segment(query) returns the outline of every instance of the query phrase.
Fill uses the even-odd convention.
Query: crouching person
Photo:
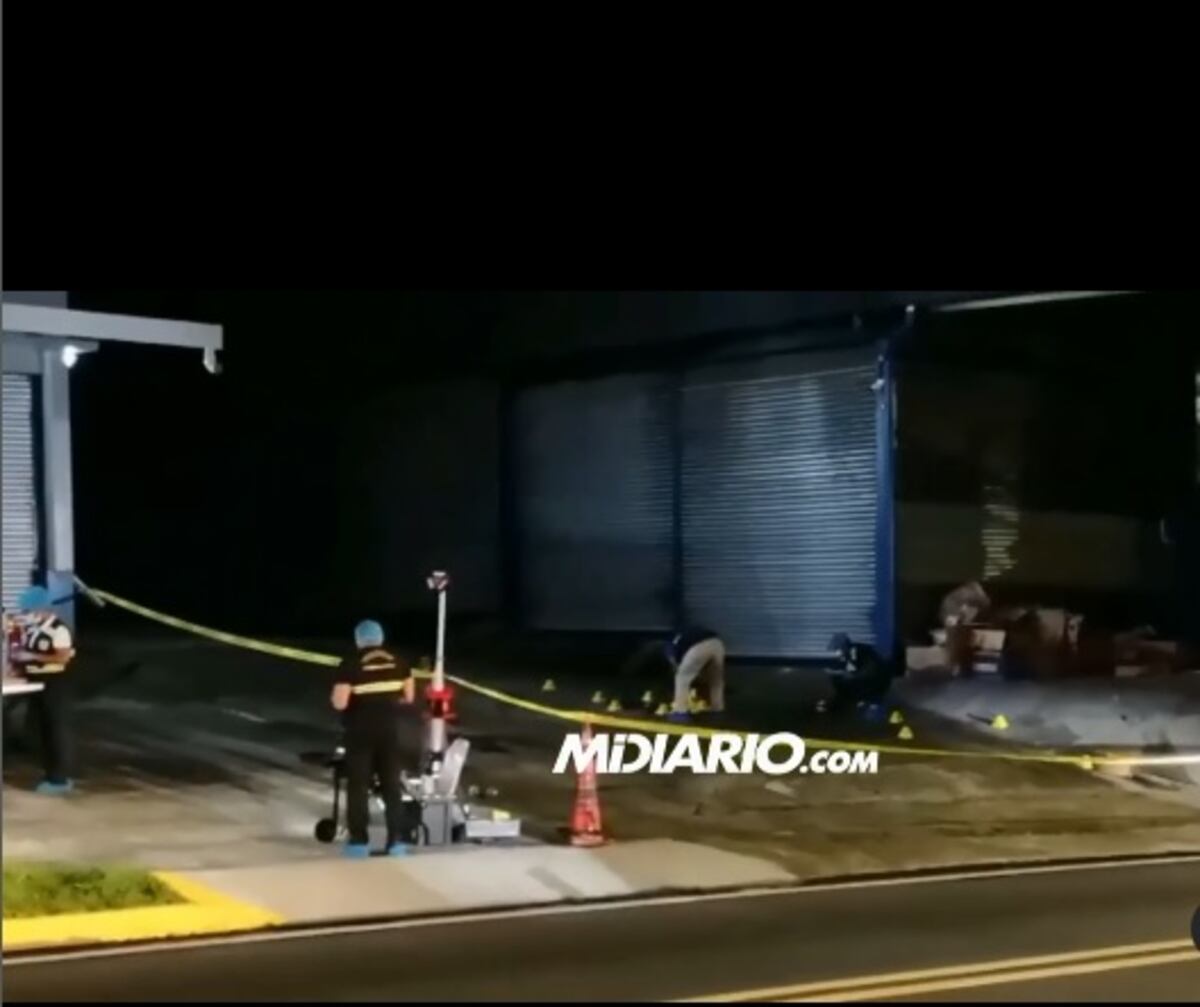
[[[679,632],[666,644],[665,653],[674,670],[675,686],[671,720],[684,720],[688,717],[691,688],[702,677],[708,686],[710,710],[720,713],[724,711],[726,649],[717,632],[695,625]]]
[[[355,628],[356,652],[339,666],[331,696],[332,707],[344,715],[347,786],[346,811],[349,836],[345,851],[349,857],[369,856],[369,812],[372,781],[378,778],[387,818],[386,854],[396,856],[407,854],[408,810],[401,796],[402,745],[400,729],[415,700],[415,688],[412,674],[392,652],[384,647],[384,632],[378,623],[365,620]]]
[[[890,688],[893,675],[891,666],[870,646],[853,642],[847,634],[839,633],[832,638],[829,647],[837,663],[832,671],[831,682],[834,692],[836,706],[842,708],[859,703],[877,703],[883,700]]]

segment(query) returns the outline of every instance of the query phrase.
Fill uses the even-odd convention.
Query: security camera
[[[216,375],[221,373],[222,367],[220,359],[216,350],[211,348],[206,348],[203,352],[203,362],[206,369],[210,374]]]

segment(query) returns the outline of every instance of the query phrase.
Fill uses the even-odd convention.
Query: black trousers
[[[44,690],[31,696],[32,710],[36,718],[40,737],[44,777],[48,782],[62,784],[71,778],[73,767],[73,734],[70,722],[72,705],[70,682],[63,673],[40,676],[38,680],[44,682]]]
[[[31,751],[31,722],[33,714],[28,695],[15,695],[3,701],[3,753],[5,757],[19,753],[23,754]]]
[[[347,723],[345,736],[347,785],[346,813],[350,844],[365,845],[370,841],[368,833],[370,795],[373,779],[378,776],[385,808],[387,827],[387,845],[409,841],[411,827],[407,821],[409,817],[401,799],[400,778],[403,760],[399,729],[396,719],[388,717]]]

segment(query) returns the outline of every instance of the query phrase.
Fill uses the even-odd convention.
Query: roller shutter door
[[[22,590],[34,581],[37,573],[39,554],[36,437],[33,411],[34,407],[33,380],[26,375],[4,374],[2,378],[2,409],[0,433],[2,464],[0,491],[2,495],[2,595],[5,608],[13,606]]]
[[[825,655],[832,634],[843,631],[864,642],[875,642],[877,472],[875,382],[878,367],[873,347],[831,354],[798,354],[694,370],[686,375],[683,393],[682,523],[683,527],[683,595],[688,617],[722,633],[732,653],[743,656],[798,657]]]
[[[672,624],[673,476],[671,454],[672,386],[662,375],[627,375],[590,381],[570,382],[532,388],[519,395],[515,411],[515,486],[518,527],[521,608],[525,625],[541,630],[660,630]]]

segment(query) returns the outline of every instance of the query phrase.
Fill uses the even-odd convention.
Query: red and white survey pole
[[[443,571],[434,571],[427,578],[427,587],[436,593],[438,598],[438,621],[435,664],[431,684],[426,691],[427,711],[429,719],[427,738],[427,755],[430,772],[436,773],[440,767],[447,745],[447,724],[454,716],[452,707],[453,689],[445,683],[445,643],[447,596],[450,580],[449,575]]]

